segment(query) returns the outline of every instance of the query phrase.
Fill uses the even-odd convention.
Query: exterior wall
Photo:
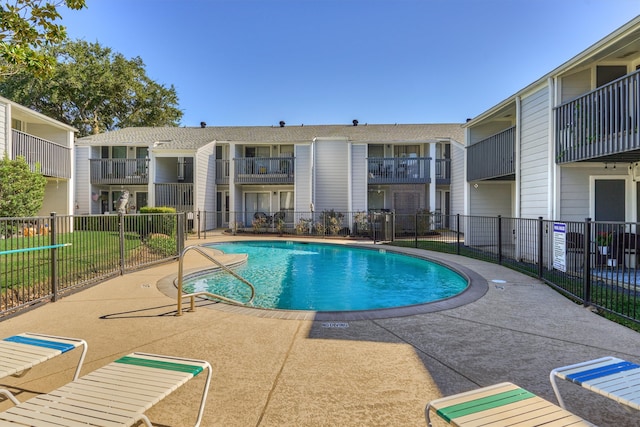
[[[477,188],[472,186],[469,191],[471,211],[470,215],[475,216],[480,216],[495,217],[499,215],[510,218],[512,210],[512,202],[513,182],[495,183],[487,183],[483,182],[478,184]],[[464,224],[464,228],[472,231],[465,234],[465,243],[471,245],[495,244],[495,236],[489,227],[475,227],[471,224]]]
[[[50,212],[55,212],[59,215],[67,215],[71,214],[68,207],[70,202],[69,197],[69,188],[71,184],[70,181],[64,180],[58,180],[49,178],[45,187],[45,193],[42,207],[38,213],[38,216],[49,216]]]
[[[215,145],[212,143],[200,149],[196,154],[194,160],[194,210],[215,211]]]
[[[311,163],[311,159],[312,145],[295,145],[295,174],[294,179],[295,183],[294,198],[294,210],[297,212],[309,212],[312,201],[311,182],[313,170]]]
[[[561,102],[565,102],[570,101],[585,93],[590,91],[591,87],[591,69],[586,69],[562,78],[561,83]]]
[[[610,168],[606,169],[599,163],[590,167],[562,167],[559,172],[560,190],[561,197],[559,203],[559,219],[566,221],[583,221],[590,216],[590,176],[616,176],[622,178],[627,178],[627,167],[623,166],[615,169]]]
[[[549,168],[552,162],[549,158],[548,145],[549,125],[548,121],[549,103],[547,86],[522,99],[522,105],[520,161],[520,188],[521,192],[520,209],[520,217],[527,218],[547,217],[550,200],[549,189]]]
[[[91,196],[90,171],[90,164],[89,160],[92,149],[90,147],[82,146],[75,149],[75,175],[76,187],[75,196],[76,206],[75,213],[80,214],[92,213],[91,214],[99,213],[99,203],[92,201]]]
[[[348,191],[346,191],[346,186],[348,182],[349,164],[348,165],[349,155],[348,151],[349,145],[343,140],[322,140],[315,143],[315,181],[314,185],[315,197],[315,212],[321,212],[325,210],[347,211],[349,207],[348,198]]]
[[[451,191],[450,208],[451,209],[450,214],[454,215],[459,214],[464,214],[464,188],[466,184],[464,173],[464,159],[465,149],[455,144],[451,144],[451,183],[450,187]]]
[[[367,210],[368,179],[367,174],[367,145],[352,145],[351,149],[352,153],[351,188],[352,197],[350,210],[353,212],[362,211],[366,212]]]

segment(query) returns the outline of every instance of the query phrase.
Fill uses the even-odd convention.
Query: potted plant
[[[603,255],[607,255],[608,251],[608,247],[611,241],[612,236],[611,233],[607,232],[598,232],[596,236],[596,242],[600,252]]]

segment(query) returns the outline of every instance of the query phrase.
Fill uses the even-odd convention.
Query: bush
[[[144,207],[140,209],[141,215],[137,218],[138,224],[137,228],[140,235],[145,238],[151,234],[162,234],[168,236],[174,236],[176,229],[176,211],[174,208],[164,207]]]
[[[167,235],[159,234],[150,234],[147,240],[147,245],[150,251],[163,257],[168,257],[172,256],[177,255],[177,250],[176,239],[171,237]]]

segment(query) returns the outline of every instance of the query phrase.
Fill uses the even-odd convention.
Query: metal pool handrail
[[[255,296],[255,286],[237,273],[206,253],[201,245],[193,245],[184,248],[179,257],[179,262],[177,282],[177,289],[178,293],[177,298],[177,316],[182,316],[182,299],[189,297],[190,299],[190,311],[195,311],[195,297],[200,296],[207,296],[230,303],[240,305],[246,305],[251,303]],[[232,275],[250,288],[251,294],[249,300],[245,303],[206,291],[201,291],[188,294],[183,294],[183,271],[184,257],[186,253],[193,250],[200,254],[212,262],[217,266],[226,272]]]

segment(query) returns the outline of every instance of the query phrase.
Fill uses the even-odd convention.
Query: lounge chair
[[[601,358],[582,362],[554,369],[550,374],[550,380],[557,399],[561,407],[565,407],[556,382],[557,377],[579,385],[589,390],[607,397],[628,407],[640,411],[640,366],[619,358],[608,356]]]
[[[450,425],[461,427],[467,426],[502,427],[506,425],[547,426],[559,427],[564,426],[595,426],[590,423],[562,408],[512,383],[506,382],[434,400],[425,407],[425,414],[427,425],[431,427],[430,413],[434,412]]]
[[[144,412],[182,385],[206,369],[208,371],[195,426],[200,426],[211,377],[211,365],[206,361],[142,353],[132,353],[75,380],[49,393],[36,396],[5,411],[0,413],[0,426],[78,426],[82,425],[97,426],[131,426],[141,421],[148,427],[153,426]]]
[[[73,379],[78,378],[87,350],[87,343],[80,339],[33,333],[24,333],[0,339],[0,379],[9,376],[20,377],[26,374],[32,367],[81,346],[82,350]],[[6,396],[15,404],[19,403],[16,397],[6,389],[0,389],[0,394]]]

